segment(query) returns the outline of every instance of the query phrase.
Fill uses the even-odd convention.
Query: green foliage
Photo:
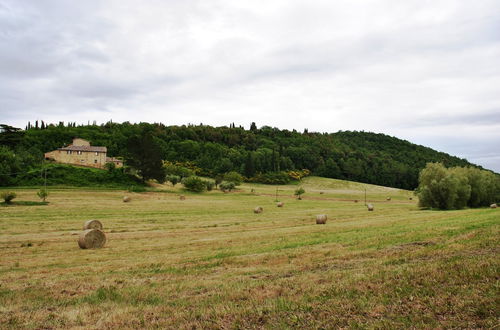
[[[120,187],[127,187],[131,185],[140,185],[142,184],[138,178],[132,175],[125,173],[123,169],[117,169],[111,172],[101,169],[79,167],[63,164],[48,164],[43,167],[47,170],[47,185],[87,186]],[[44,184],[44,177],[39,169],[35,169],[21,174],[15,178],[14,184],[20,186],[40,186]]]
[[[112,162],[109,162],[105,164],[105,169],[109,171],[109,172],[113,172],[116,168],[116,164]]]
[[[208,191],[212,191],[215,185],[216,184],[212,181],[208,180],[205,181],[206,189]]]
[[[419,171],[429,162],[441,161],[447,167],[472,165],[465,160],[442,153],[382,134],[346,131],[328,134],[282,130],[266,126],[257,129],[256,125],[249,130],[234,126],[226,127],[212,127],[203,125],[171,126],[144,123],[136,124],[125,123],[119,124],[109,122],[102,125],[48,124],[29,126],[25,132],[7,126],[0,134],[0,173],[27,173],[39,167],[44,152],[51,151],[71,142],[73,137],[77,136],[89,140],[94,145],[107,146],[109,156],[124,156],[128,164],[136,170],[145,180],[152,178],[163,181],[163,174],[178,175],[182,178],[193,175],[214,176],[218,174],[234,171],[251,178],[259,173],[286,172],[308,169],[316,175],[408,189],[417,188]],[[0,186],[16,185],[18,174],[0,177]],[[189,172],[170,171],[168,164],[187,168]],[[166,160],[164,171],[159,170],[161,160]]]
[[[215,185],[216,189],[218,185],[223,182],[223,180],[224,176],[221,174],[217,174],[214,179],[215,183]]]
[[[14,192],[10,191],[5,191],[0,194],[0,198],[3,199],[6,204],[10,204],[14,198],[15,199],[17,196],[18,195]]]
[[[220,190],[226,192],[226,191],[230,191],[234,189],[235,189],[236,186],[234,182],[222,182],[219,186]]]
[[[166,176],[166,181],[170,182],[172,185],[173,186],[174,186],[181,181],[181,177],[177,175],[176,175],[171,174]]]
[[[224,180],[235,184],[235,186],[241,185],[242,181],[243,183],[243,179],[242,175],[237,172],[233,171],[229,172],[224,175]]]
[[[294,195],[297,196],[298,199],[301,200],[301,195],[305,193],[305,190],[301,187],[297,188],[294,192]]]
[[[42,188],[37,192],[37,196],[45,202],[47,197],[48,197],[49,194],[47,189],[43,188]]]
[[[171,163],[167,163],[163,165],[164,170],[167,176],[167,177],[174,176],[178,177],[181,180],[186,177],[189,177],[194,175],[194,171],[186,167],[181,166],[172,164]]]
[[[261,183],[268,184],[277,184],[281,185],[284,184],[288,184],[291,180],[291,179],[290,175],[286,172],[280,171],[282,172],[277,172],[259,173],[253,177],[248,180],[251,182]]]
[[[449,210],[450,209],[460,209],[466,206],[473,207],[486,206],[495,201],[500,189],[499,181],[499,177],[490,172],[472,168],[462,168],[458,167],[446,169],[442,163],[430,163],[420,172],[419,183],[417,190],[420,206]]]
[[[143,181],[154,179],[161,183],[165,182],[165,173],[160,153],[160,149],[159,145],[156,141],[151,129],[145,128],[142,132],[129,138],[127,142],[127,147],[126,160],[128,165],[137,170]]]
[[[182,179],[182,183],[187,190],[195,192],[203,192],[206,188],[206,181],[196,176],[191,176],[186,178]]]
[[[127,190],[129,191],[127,192],[130,192],[141,193],[146,191],[146,188],[143,186],[135,185],[131,185],[133,186],[129,186]]]

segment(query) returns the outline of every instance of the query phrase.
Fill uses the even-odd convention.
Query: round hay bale
[[[86,221],[83,227],[83,230],[92,229],[97,229],[101,230],[103,229],[103,225],[102,224],[99,220],[89,220],[87,221]]]
[[[497,208],[497,204],[495,203],[494,203],[490,205],[490,208]]]
[[[123,198],[123,202],[125,202],[126,203],[131,201],[131,198],[128,196],[124,196]]]
[[[412,200],[412,197],[409,197],[409,200]]]
[[[255,208],[254,209],[254,213],[258,214],[263,212],[263,208],[259,206]]]
[[[322,191],[320,191],[320,194],[324,194],[324,192]]]
[[[327,215],[325,214],[321,214],[316,216],[316,224],[326,224],[327,219]]]
[[[106,242],[106,238],[105,233],[98,229],[89,229],[82,232],[79,237],[78,243],[79,247],[83,249],[87,249],[102,248]]]
[[[283,207],[284,206],[284,202],[279,202],[275,205],[277,205],[277,207]]]
[[[358,200],[356,199],[353,201],[356,203],[358,203]]]
[[[387,197],[386,199],[387,201],[391,201],[391,197]]]
[[[367,207],[368,211],[374,211],[374,206],[371,204],[367,204]]]
[[[185,200],[186,198],[184,195],[180,195],[179,199],[181,200]]]

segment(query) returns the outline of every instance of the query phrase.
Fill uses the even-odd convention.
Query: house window
[[[77,154],[80,155],[82,154],[82,151],[77,151]]]
[[[95,152],[95,155],[98,156],[98,152]]]
[[[68,149],[67,154],[72,154],[72,152],[73,151],[69,150]]]
[[[97,164],[97,160],[98,159],[94,160],[94,163]]]

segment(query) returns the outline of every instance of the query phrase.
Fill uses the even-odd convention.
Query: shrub
[[[47,189],[45,188],[41,188],[37,193],[38,197],[44,201],[42,202],[45,202],[47,197],[48,197],[49,194]]]
[[[298,199],[301,200],[301,195],[305,193],[305,190],[301,187],[300,187],[296,189],[294,193],[295,197],[296,195]]]
[[[291,181],[291,177],[286,173],[288,172],[268,172],[266,173],[259,173],[250,179],[249,181],[258,183],[271,184],[287,184]]]
[[[206,188],[206,181],[196,176],[192,176],[182,179],[182,183],[187,190],[195,192],[203,192]]]
[[[181,181],[181,177],[177,175],[173,175],[171,174],[166,176],[166,180],[172,184],[172,186],[174,186]]]
[[[241,185],[242,181],[243,183],[243,179],[242,175],[237,172],[233,171],[229,172],[224,175],[224,180],[229,182],[233,182],[235,186]]]
[[[205,183],[207,192],[208,191],[212,191],[215,185],[216,184],[212,181],[206,180]]]
[[[428,163],[426,167],[421,171],[419,178],[419,185],[416,192],[420,200],[420,206],[443,209],[460,209],[466,206],[472,207],[487,206],[496,201],[500,192],[500,177],[488,171],[482,170],[475,168],[463,168],[457,167],[448,169],[439,163]]]
[[[219,186],[220,190],[226,192],[226,191],[230,191],[236,187],[237,186],[233,183],[235,182],[222,182]]]
[[[172,164],[173,163],[165,163],[163,167],[166,175],[173,175],[178,176],[182,179],[187,177],[194,176],[195,172],[192,170],[186,167],[181,166]]]
[[[115,163],[111,162],[107,162],[105,165],[105,169],[109,172],[113,172],[116,168],[116,167]]]
[[[10,204],[12,201],[12,200],[16,198],[17,196],[15,192],[7,191],[0,193],[0,196],[4,201],[6,204]]]

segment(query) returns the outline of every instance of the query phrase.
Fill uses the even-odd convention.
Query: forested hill
[[[109,156],[128,156],[130,146],[128,142],[132,137],[149,135],[163,160],[186,162],[191,162],[202,170],[204,175],[214,175],[234,170],[248,177],[253,177],[257,174],[298,169],[310,169],[314,175],[409,189],[416,188],[419,172],[427,162],[441,162],[447,166],[462,166],[473,165],[465,160],[393,137],[376,133],[343,131],[331,134],[290,131],[266,126],[258,128],[253,122],[249,130],[231,125],[227,127],[213,127],[204,125],[172,126],[145,123],[137,124],[124,123],[120,124],[110,122],[103,125],[41,125],[14,132],[4,127],[4,132],[0,134],[0,144],[7,147],[28,158],[25,162],[35,166],[36,159],[42,159],[43,153],[71,143],[73,137],[88,139],[94,145],[107,147]]]

